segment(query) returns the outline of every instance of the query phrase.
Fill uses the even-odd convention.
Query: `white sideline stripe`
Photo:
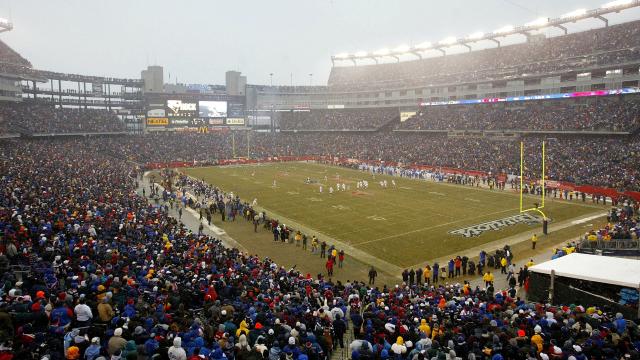
[[[589,221],[596,219],[603,216],[607,216],[607,213],[601,213],[599,214],[598,214],[583,218],[572,221],[571,222],[572,225],[576,225],[588,222]]]
[[[487,213],[477,217],[471,218],[460,219],[458,220],[429,227],[422,228],[410,231],[404,233],[396,234],[380,238],[375,239],[368,241],[355,244],[354,246],[358,246],[371,243],[389,239],[399,237],[410,234],[449,225],[464,221],[480,218],[487,216],[500,214],[501,213],[514,211],[520,208],[515,208],[489,213]]]
[[[207,227],[213,232],[217,235],[220,236],[227,234],[224,230],[216,226],[212,225],[208,225],[208,224],[203,217],[203,219],[198,221]],[[190,208],[186,208],[186,210],[190,212],[194,216],[198,218],[199,218],[199,213],[194,210]],[[191,194],[187,192],[187,194],[191,196]]]

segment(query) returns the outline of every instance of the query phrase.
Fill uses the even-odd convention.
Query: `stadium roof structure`
[[[640,6],[640,0],[614,0],[592,10],[582,9],[575,10],[555,18],[539,18],[520,26],[507,25],[488,33],[476,32],[462,38],[451,36],[435,43],[425,42],[411,47],[403,45],[393,49],[384,48],[373,52],[360,51],[352,54],[342,53],[331,56],[332,65],[337,61],[349,61],[356,65],[358,60],[372,59],[377,64],[380,59],[387,57],[395,58],[400,63],[400,56],[409,55],[414,55],[419,59],[423,58],[422,52],[436,50],[446,55],[445,48],[456,46],[462,46],[472,51],[471,44],[485,40],[494,41],[499,47],[501,44],[499,38],[520,34],[528,37],[533,35],[529,32],[551,27],[560,28],[566,36],[568,29],[562,25],[592,18],[602,20],[607,27],[609,20],[602,15],[614,13]]]
[[[621,286],[633,288],[638,288],[640,284],[640,260],[606,256],[602,256],[578,253],[574,253],[539,264],[529,267],[529,271],[544,274],[550,274],[553,269],[555,272],[555,276],[565,277],[594,282]]]

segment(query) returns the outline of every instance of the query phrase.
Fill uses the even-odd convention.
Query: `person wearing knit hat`
[[[557,346],[553,346],[552,353],[550,354],[550,358],[555,359],[562,359],[563,357],[563,353],[561,348]]]
[[[531,343],[537,347],[537,351],[540,352],[542,351],[543,347],[544,340],[540,334],[541,330],[541,327],[537,324],[534,329],[535,334],[531,337]]]
[[[187,358],[186,352],[182,346],[182,340],[180,337],[176,337],[173,341],[173,345],[168,349],[168,355],[169,359],[174,360],[186,360]]]
[[[91,345],[85,350],[84,355],[84,360],[94,360],[100,355],[101,349],[100,343],[100,339],[99,337],[95,337],[91,339]]]
[[[406,353],[407,352],[407,348],[404,344],[404,339],[400,336],[398,336],[396,341],[391,347],[391,351],[395,354],[401,356],[401,355]]]
[[[66,359],[71,360],[76,360],[80,358],[80,351],[78,347],[76,346],[70,346],[67,350],[67,352]]]
[[[124,349],[126,345],[127,341],[123,338],[122,337],[123,332],[122,328],[116,328],[112,337],[109,339],[107,347],[107,351],[109,355],[112,355],[116,353],[116,351]]]

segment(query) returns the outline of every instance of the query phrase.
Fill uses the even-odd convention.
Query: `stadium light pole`
[[[313,80],[313,73],[309,73],[309,86],[312,86]]]
[[[271,73],[269,74],[270,78],[270,86],[273,86],[273,77],[274,73]]]

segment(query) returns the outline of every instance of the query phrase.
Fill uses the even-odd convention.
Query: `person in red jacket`
[[[327,274],[328,276],[332,276],[333,274],[333,265],[334,267],[333,259],[330,257],[329,257],[326,263]]]

